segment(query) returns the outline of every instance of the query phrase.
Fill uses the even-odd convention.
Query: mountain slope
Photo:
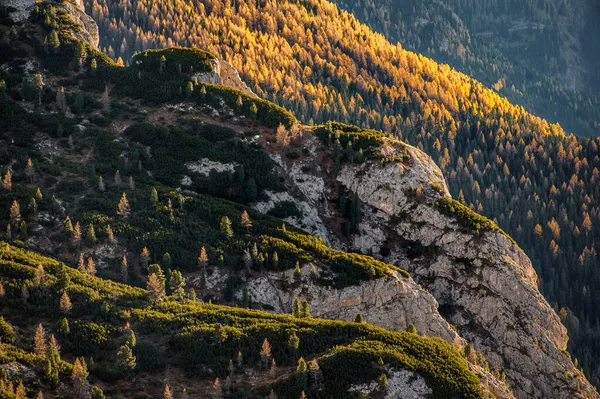
[[[546,119],[559,122],[568,130],[584,136],[597,134],[598,122],[594,111],[600,105],[596,93],[599,82],[596,73],[599,53],[594,43],[600,15],[600,8],[592,1],[580,1],[569,4],[556,1],[533,2],[517,1],[475,3],[460,1],[440,1],[436,0],[421,2],[393,1],[375,2],[355,0],[335,2],[374,30],[383,34],[392,42],[401,42],[405,48],[421,53],[439,62],[446,63],[475,78],[509,98],[511,102],[520,104]]]
[[[464,276],[450,272],[457,262],[466,265],[472,259],[456,257],[474,242],[486,256],[489,240],[502,233],[492,222],[450,201],[442,174],[424,153],[382,133],[340,124],[329,124],[313,128],[297,125],[291,112],[247,93],[199,80],[214,74],[214,55],[200,50],[174,48],[140,53],[128,68],[120,67],[71,34],[82,30],[68,20],[68,8],[41,6],[32,17],[37,24],[3,29],[3,37],[10,38],[10,63],[3,72],[2,117],[5,174],[1,199],[7,239],[27,240],[26,245],[49,252],[79,268],[78,281],[93,273],[148,288],[147,297],[141,289],[112,304],[110,283],[98,300],[88,289],[103,318],[115,307],[117,324],[129,320],[127,310],[149,323],[137,325],[142,334],[161,332],[174,338],[167,342],[168,361],[190,373],[225,377],[228,357],[233,357],[248,335],[258,348],[265,330],[237,331],[248,322],[231,316],[248,314],[217,307],[214,313],[195,313],[199,305],[183,298],[198,296],[205,300],[293,313],[296,318],[284,317],[280,326],[268,320],[270,342],[285,343],[290,333],[281,329],[299,319],[311,321],[307,314],[358,321],[344,325],[363,327],[356,313],[363,312],[367,321],[390,328],[406,328],[441,336],[460,349],[468,361],[467,365],[445,344],[433,351],[448,353],[450,374],[436,373],[444,359],[429,361],[427,355],[405,358],[397,337],[338,349],[349,357],[328,356],[321,343],[346,337],[345,333],[318,329],[307,332],[312,338],[311,356],[364,363],[389,359],[388,376],[404,387],[408,369],[419,371],[429,389],[438,396],[479,397],[488,392],[506,399],[514,396],[499,380],[505,371],[518,396],[547,397],[549,391],[560,397],[598,397],[565,353],[566,335],[557,318],[535,287],[535,273],[509,238],[502,238],[493,250],[502,257],[500,261],[481,264],[481,275],[494,271],[496,279],[519,285],[521,298],[505,293],[487,279],[470,281],[472,292],[458,289]],[[410,227],[428,229],[430,220],[437,221],[460,242],[439,241],[445,257],[429,254],[423,238],[406,229],[386,250],[380,247],[381,256],[427,256],[409,264],[449,272],[457,284],[434,288],[445,308],[459,305],[471,313],[475,323],[488,323],[485,301],[508,302],[496,328],[516,330],[514,338],[525,345],[520,355],[504,351],[506,343],[493,329],[487,335],[478,328],[469,336],[474,345],[467,345],[437,311],[437,302],[400,268],[365,255],[332,248],[316,237],[285,225],[276,217],[326,233],[323,239],[343,249],[359,248],[370,251],[366,224],[373,220],[374,204],[342,176],[353,175],[364,180],[389,177],[378,190],[382,195],[400,174],[399,186],[407,190],[402,205],[418,209],[426,220],[414,220]],[[32,278],[32,292],[48,292],[58,301],[61,285],[52,285],[56,262],[42,259],[51,269],[20,268],[21,275],[7,268],[11,316],[29,293],[22,280]],[[324,372],[325,386],[309,385],[309,397],[347,397],[350,382],[368,383],[382,368],[358,379],[351,373]],[[267,395],[269,387],[286,396],[297,396],[303,385],[301,379],[260,380],[258,395]],[[191,343],[223,344],[224,336],[233,339],[225,356],[216,358],[205,345],[191,351]],[[280,303],[263,301],[256,286],[267,282]],[[61,299],[59,309],[69,314],[81,298],[77,287],[71,300]],[[312,198],[308,209],[317,209],[314,219],[302,216],[306,206],[294,203],[298,195]],[[277,202],[261,210],[275,217],[248,210],[245,205]],[[532,358],[542,359],[544,373],[529,369]],[[110,381],[113,364],[98,377],[119,391]],[[185,305],[163,302],[164,290]],[[397,214],[398,208],[385,209],[375,219]],[[320,180],[328,195],[309,185]],[[450,279],[430,274],[431,284]],[[494,357],[491,367],[478,349]],[[513,262],[523,275],[515,274],[508,266]],[[377,397],[380,389],[361,387]],[[455,320],[453,312],[444,311],[445,318]],[[145,306],[154,301],[157,314]],[[132,364],[123,348],[124,364]],[[491,296],[471,295],[496,290]],[[348,338],[370,337],[359,332]],[[137,386],[127,384],[122,389],[135,390]],[[275,320],[262,312],[253,315]],[[210,379],[197,389],[206,390]],[[9,259],[18,256],[8,248]]]
[[[540,278],[542,291],[552,305],[558,309],[571,334],[569,348],[593,381],[600,381],[599,337],[600,275],[596,272],[599,260],[595,243],[600,233],[599,190],[600,168],[599,139],[580,139],[508,102],[472,79],[447,67],[393,45],[327,1],[296,2],[292,1],[236,2],[235,6],[207,0],[188,5],[174,0],[157,4],[131,0],[117,3],[98,1],[86,3],[105,38],[101,45],[111,55],[122,56],[126,62],[131,53],[140,49],[177,43],[203,47],[231,62],[258,95],[275,100],[291,109],[303,121],[323,122],[334,119],[390,132],[430,153],[447,177],[451,194],[466,205],[491,218],[516,239],[531,258]]]
[[[2,222],[8,227],[0,244],[0,306],[4,317],[0,321],[2,373],[0,391],[4,397],[42,392],[49,397],[105,397],[96,387],[92,391],[87,379],[102,387],[109,397],[169,397],[169,389],[191,396],[232,397],[299,397],[304,390],[309,397],[398,396],[414,393],[444,397],[479,398],[491,397],[514,398],[510,391],[486,369],[468,361],[461,351],[464,344],[437,312],[437,302],[415,284],[405,271],[367,256],[331,249],[313,235],[285,226],[281,220],[246,209],[242,203],[254,200],[267,189],[283,192],[273,163],[249,137],[272,135],[294,123],[294,117],[284,109],[241,91],[198,81],[198,73],[213,73],[213,56],[200,50],[172,49],[143,53],[131,68],[121,68],[71,33],[84,34],[85,27],[72,24],[69,5],[38,4],[30,22],[16,26],[6,18],[0,26],[1,38],[10,38],[10,63],[0,72],[2,121],[3,175],[0,197]],[[267,270],[282,273],[301,264],[317,268],[319,287],[340,290],[365,282],[389,280],[403,286],[408,300],[430,307],[430,317],[455,345],[455,349],[439,338],[425,338],[412,332],[389,332],[362,322],[313,320],[306,300],[292,317],[211,304],[211,300],[251,307],[252,298],[235,299],[240,288]],[[184,161],[207,155],[209,165],[237,164],[233,171],[202,173],[195,163]],[[31,251],[28,247],[51,253],[78,269]],[[231,274],[223,286],[212,283],[221,273]],[[196,192],[174,190],[187,181]],[[101,279],[96,274],[132,285]],[[197,302],[196,295],[210,303]]]

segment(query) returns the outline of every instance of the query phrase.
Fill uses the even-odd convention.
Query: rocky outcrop
[[[90,16],[86,14],[82,0],[69,0],[61,3],[57,3],[56,6],[63,9],[68,12],[72,20],[81,27],[81,29],[72,31],[73,36],[88,43],[95,48],[98,48],[99,38],[98,27],[95,21]]]
[[[82,0],[69,0],[62,2],[49,2],[62,9],[68,12],[72,20],[82,28],[78,30],[72,31],[73,36],[87,42],[94,47],[98,49],[99,37],[98,28],[96,23],[90,16],[85,13],[85,9]],[[16,9],[11,13],[11,17],[14,21],[19,22],[26,20],[36,5],[36,0],[2,0],[0,4]]]
[[[450,196],[444,177],[433,161],[422,151],[392,139],[386,144],[409,155],[404,162],[388,162],[368,161],[362,164],[344,164],[336,177],[326,148],[310,134],[299,145],[310,150],[310,155],[297,160],[282,159],[279,155],[282,149],[265,146],[280,166],[289,186],[287,191],[301,204],[314,210],[311,222],[321,226],[309,229],[335,247],[372,254],[409,271],[417,284],[413,288],[417,290],[426,289],[439,303],[439,317],[423,311],[424,320],[414,321],[419,315],[407,307],[423,304],[396,301],[392,298],[400,297],[399,288],[383,279],[363,283],[357,287],[348,287],[339,292],[327,292],[323,301],[320,293],[311,287],[288,289],[290,295],[307,296],[313,310],[322,305],[325,310],[316,312],[318,316],[351,319],[358,311],[371,323],[393,329],[401,328],[403,314],[409,315],[414,325],[441,317],[454,326],[459,335],[484,354],[492,369],[505,373],[508,384],[517,398],[556,398],[599,397],[595,391],[572,362],[566,352],[568,337],[564,326],[537,288],[538,278],[527,256],[504,234],[490,231],[478,233],[467,229],[437,208],[436,200]],[[340,216],[336,211],[337,185],[341,185],[360,199],[362,215],[356,233],[346,238],[338,227]],[[498,397],[509,397],[510,391],[502,393],[506,387],[490,374],[479,373],[486,386]],[[448,335],[438,329],[426,329],[421,332],[428,335],[439,335],[447,339]],[[348,298],[358,298],[360,292],[363,300],[354,307],[346,307]],[[325,184],[313,185],[314,192],[307,194],[306,182],[320,181]],[[254,290],[268,291],[267,283]],[[378,301],[371,298],[387,298],[391,300]],[[365,286],[374,293],[366,293]]]
[[[320,285],[316,282],[319,275],[311,275],[311,263],[303,266],[301,275],[296,277],[292,269],[282,273],[270,273],[264,276],[249,280],[247,287],[248,294],[254,304],[278,313],[290,313],[295,298],[305,299],[309,302],[312,316],[324,318],[353,321],[360,312],[368,322],[391,330],[404,330],[409,324],[413,324],[419,332],[429,336],[438,336],[460,347],[465,343],[437,312],[438,304],[432,296],[423,290],[411,278],[401,278],[394,274],[383,278],[362,282],[358,285],[337,289]],[[238,299],[242,299],[242,293],[238,294]]]
[[[455,326],[460,334],[477,349],[482,351],[493,368],[505,371],[510,386],[519,398],[573,398],[586,396],[599,397],[565,353],[568,339],[565,328],[537,288],[538,279],[529,259],[507,236],[497,232],[484,232],[480,234],[466,229],[453,218],[442,214],[434,204],[440,197],[449,195],[440,170],[424,153],[406,145],[411,160],[406,164],[394,163],[384,166],[374,163],[344,166],[336,180],[357,195],[362,204],[363,217],[353,241],[353,246],[365,252],[389,253],[385,261],[393,262],[410,271],[414,278],[438,300],[442,315]]]
[[[196,73],[193,78],[201,82],[226,86],[242,91],[252,96],[256,96],[255,94],[240,77],[238,72],[231,64],[224,60],[220,59],[211,59],[210,61],[212,65],[212,71]]]

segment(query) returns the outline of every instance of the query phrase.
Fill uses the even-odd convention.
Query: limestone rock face
[[[421,334],[439,337],[463,347],[464,342],[437,311],[438,304],[432,296],[423,290],[411,278],[402,278],[394,274],[380,279],[365,281],[358,285],[337,289],[320,285],[315,282],[317,276],[311,275],[310,269],[313,265],[307,264],[302,269],[300,276],[295,276],[293,269],[282,273],[272,273],[250,280],[247,287],[249,296],[255,305],[259,304],[266,308],[278,313],[290,313],[295,298],[305,299],[309,302],[312,315],[318,317],[350,321],[354,321],[358,313],[362,314],[367,322],[392,330],[403,330],[410,324],[414,325]],[[243,294],[237,293],[240,300]]]
[[[73,31],[72,34],[77,38],[86,41],[93,47],[98,48],[99,38],[98,27],[95,21],[90,16],[86,14],[82,0],[71,0],[60,3],[57,3],[56,6],[67,11],[75,23],[81,26],[81,29],[77,31]]]
[[[363,217],[351,245],[365,252],[380,253],[383,246],[389,255],[384,259],[409,271],[414,278],[436,298],[440,305],[440,313],[455,326],[462,337],[484,353],[492,368],[505,370],[509,384],[518,398],[568,398],[583,397],[583,392],[599,397],[565,353],[568,337],[565,328],[537,288],[538,279],[529,259],[512,241],[501,233],[484,232],[480,235],[466,229],[453,218],[442,214],[435,206],[436,199],[449,195],[440,170],[427,156],[417,149],[406,146],[411,160],[406,164],[390,164],[383,166],[377,163],[344,166],[337,178],[339,182],[358,196],[362,204]],[[576,379],[582,387],[578,391]]]
[[[194,78],[201,82],[227,86],[241,91],[252,96],[257,96],[252,91],[240,77],[238,72],[231,64],[224,60],[220,59],[212,59],[211,62],[213,69],[211,72],[202,72],[194,74]]]
[[[75,37],[86,41],[95,48],[98,48],[99,36],[97,24],[90,16],[85,13],[84,5],[82,0],[66,0],[68,1],[54,3],[56,7],[63,9],[68,12],[73,21],[77,24],[81,26],[80,30],[71,32]],[[17,10],[11,13],[11,18],[17,22],[26,20],[35,6],[36,0],[1,0],[0,4],[11,7]]]

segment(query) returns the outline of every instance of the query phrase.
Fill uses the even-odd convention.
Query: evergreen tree
[[[294,330],[290,336],[289,336],[287,345],[290,350],[293,354],[297,354],[299,349],[300,341],[299,337],[297,336],[295,331]]]
[[[181,272],[177,270],[169,270],[169,285],[171,294],[177,298],[181,300],[184,298],[184,294],[185,280]]]
[[[310,308],[308,302],[304,299],[302,299],[300,307],[300,317],[303,318],[310,318],[311,316]]]
[[[301,314],[300,305],[300,301],[298,297],[295,297],[294,300],[292,308],[292,316],[295,317],[301,317],[300,314]]]
[[[117,364],[121,370],[123,372],[127,374],[131,373],[136,368],[137,364],[137,360],[133,353],[131,348],[127,345],[122,345],[118,350],[116,358]]]
[[[166,269],[170,269],[172,266],[172,259],[169,253],[167,252],[163,255],[162,262],[162,266]]]
[[[96,243],[97,240],[95,230],[93,224],[89,224],[86,233],[86,245],[89,247],[93,247]]]
[[[231,223],[230,219],[226,216],[223,216],[221,220],[220,227],[221,232],[227,237],[225,238],[231,239],[233,236],[233,232]]]
[[[61,323],[59,329],[61,336],[66,337],[70,335],[70,328],[69,323],[67,318],[63,318],[61,321]]]
[[[163,393],[163,399],[174,399],[173,395],[172,394],[171,390],[168,384],[166,384]]]
[[[103,392],[99,387],[95,386],[93,386],[91,390],[91,394],[90,399],[106,399],[106,398]]]
[[[358,323],[364,323],[364,319],[362,315],[363,314],[358,313],[355,319],[355,322]]]
[[[254,178],[250,178],[247,185],[246,190],[246,195],[248,202],[252,202],[256,201],[258,193],[256,192],[258,191],[256,182]]]
[[[308,369],[307,365],[305,361],[301,356],[297,363],[296,374],[295,372],[297,384],[300,388],[305,389],[307,388],[307,375]]]
[[[64,223],[64,229],[66,233],[70,236],[72,236],[74,232],[74,229],[71,221],[69,217],[70,216],[67,216]]]
[[[157,207],[159,202],[158,195],[157,191],[155,187],[152,187],[150,197],[151,204],[155,207]]]

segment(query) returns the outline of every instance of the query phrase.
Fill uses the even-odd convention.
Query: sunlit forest
[[[316,123],[333,119],[388,131],[428,152],[445,172],[453,196],[484,215],[495,217],[498,224],[516,240],[531,258],[540,276],[542,292],[559,313],[570,333],[570,350],[594,384],[600,382],[600,275],[597,271],[600,261],[594,244],[600,236],[600,175],[599,138],[581,139],[515,105],[467,76],[393,44],[332,4],[321,0],[296,1],[242,0],[227,2],[208,0],[189,2],[174,0],[160,2],[128,0],[117,1],[87,0],[85,5],[99,25],[102,37],[100,46],[108,55],[127,64],[134,53],[143,49],[176,45],[201,47],[230,62],[239,70],[242,77],[258,95],[291,109],[304,123]]]
[[[599,67],[600,49],[594,41],[600,33],[600,9],[595,9],[590,1],[585,1],[578,7],[557,7],[552,0],[534,1],[515,0],[476,2],[460,0],[426,1],[386,0],[332,0],[341,8],[351,13],[374,30],[383,34],[392,42],[401,42],[404,48],[423,54],[439,62],[448,64],[485,84],[510,100],[549,120],[558,122],[569,131],[585,136],[595,135],[599,125],[595,112],[600,106],[597,90],[600,86]]]

